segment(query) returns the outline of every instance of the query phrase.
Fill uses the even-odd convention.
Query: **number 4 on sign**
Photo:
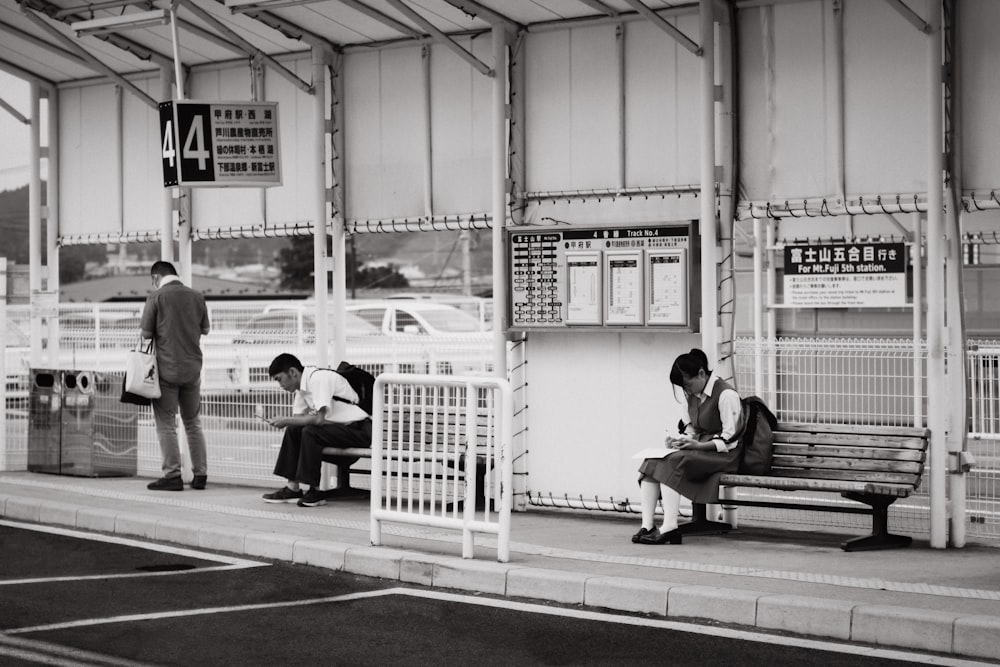
[[[169,161],[170,168],[174,168],[175,164],[175,159],[176,153],[174,145],[173,130],[173,120],[167,120],[164,135],[162,147],[162,158]]]
[[[210,152],[206,149],[204,137],[203,122],[203,116],[199,114],[192,117],[192,122],[184,142],[182,156],[183,159],[198,159],[198,171],[204,171],[207,167],[207,163],[210,157]]]

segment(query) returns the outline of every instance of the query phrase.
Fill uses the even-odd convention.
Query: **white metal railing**
[[[993,342],[980,344],[970,345],[967,353],[969,400],[969,437],[974,439],[993,438],[1000,438],[1000,343]]]
[[[474,533],[496,534],[498,561],[509,561],[510,515],[512,504],[512,392],[506,379],[479,377],[448,377],[428,375],[383,374],[376,379],[371,471],[371,544],[381,545],[381,523],[387,521],[462,531],[464,559],[474,557]]]

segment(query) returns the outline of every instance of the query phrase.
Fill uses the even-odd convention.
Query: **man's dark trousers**
[[[325,447],[356,448],[367,448],[371,446],[372,424],[370,418],[349,424],[343,424],[328,422],[318,425],[286,427],[281,446],[273,472],[277,476],[318,488],[320,482],[322,461],[333,463],[340,469],[351,466],[359,457],[332,456],[324,457],[321,450]]]

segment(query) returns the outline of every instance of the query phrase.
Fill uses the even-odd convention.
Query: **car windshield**
[[[298,331],[298,313],[294,311],[273,311],[266,314],[255,317],[249,325],[244,329],[243,333],[259,338],[263,335],[279,335],[284,334],[284,338],[272,342],[283,342],[290,337],[294,338]],[[345,313],[344,323],[346,336],[351,337],[369,336],[379,334],[379,330],[353,313]],[[315,328],[313,315],[304,315],[302,324],[305,333],[312,334]],[[331,315],[330,320],[331,328],[334,324],[334,319]]]
[[[481,330],[480,322],[464,312],[449,308],[437,310],[424,310],[419,313],[433,329],[447,333],[464,333],[477,332]]]

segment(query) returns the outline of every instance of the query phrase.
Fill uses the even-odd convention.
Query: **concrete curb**
[[[882,605],[860,604],[849,601],[597,575],[435,555],[384,547],[360,546],[315,538],[159,518],[134,512],[79,508],[66,503],[0,495],[0,518],[117,534],[248,556],[306,564],[371,577],[427,586],[648,614],[679,619],[706,620],[765,631],[782,631],[810,637],[864,643],[886,648],[925,650],[972,658],[996,659],[1000,618]]]

